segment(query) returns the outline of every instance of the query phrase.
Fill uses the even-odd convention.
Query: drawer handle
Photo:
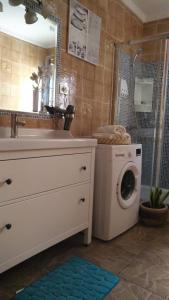
[[[82,170],[86,170],[88,168],[86,166],[82,166],[81,169]]]
[[[12,228],[12,224],[9,223],[5,225],[1,228],[0,229],[0,233],[5,229],[10,230]]]
[[[81,198],[80,201],[81,202],[85,203],[83,202],[85,202],[85,198]]]
[[[5,225],[5,227],[8,231],[9,230],[12,228],[12,224],[9,223]]]
[[[9,178],[5,180],[5,183],[8,185],[12,184],[12,179]]]
[[[0,182],[0,186],[1,188],[4,184],[11,185],[12,183],[12,179],[9,178],[5,180]]]

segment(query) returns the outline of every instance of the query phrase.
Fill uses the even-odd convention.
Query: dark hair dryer
[[[75,112],[75,107],[72,105],[68,105],[64,114],[65,119],[64,126],[64,130],[70,130],[70,128],[73,118],[74,120]]]

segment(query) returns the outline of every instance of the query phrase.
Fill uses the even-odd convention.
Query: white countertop
[[[51,139],[47,138],[0,138],[0,152],[8,151],[27,150],[49,149],[73,148],[90,147],[94,147],[98,144],[96,139],[88,138],[60,138]]]

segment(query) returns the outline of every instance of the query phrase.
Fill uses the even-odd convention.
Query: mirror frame
[[[57,31],[56,50],[56,84],[56,90],[55,103],[56,103],[59,96],[59,87],[60,79],[61,55],[61,21],[59,17],[58,16],[50,15],[49,15],[48,19],[56,23],[57,27]],[[40,119],[49,119],[53,118],[49,113],[45,112],[36,112],[38,113],[32,112],[16,111],[12,110],[8,110],[0,109],[0,116],[9,115],[14,114],[14,113],[22,117],[30,117]],[[36,3],[32,0],[23,0],[23,5],[36,12],[37,13],[42,15],[41,13],[41,9],[37,3]]]

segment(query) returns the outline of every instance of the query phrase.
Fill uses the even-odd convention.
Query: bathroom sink
[[[45,149],[43,150],[54,149],[63,149],[70,148],[89,147],[95,147],[97,143],[97,139],[87,138],[52,138],[54,139],[48,138],[1,138],[0,141],[0,152],[15,151],[36,150]]]
[[[0,127],[0,151],[8,151],[23,150],[46,149],[53,149],[75,147],[83,147],[94,146],[97,144],[97,140],[88,138],[74,138],[69,131],[61,130],[36,129],[19,128],[19,136],[16,138],[10,138],[10,127]]]
[[[96,146],[98,140],[90,138],[74,138],[69,131],[61,130],[36,129],[19,128],[19,136],[16,138],[10,138],[10,127],[0,127],[0,152],[4,151],[27,150],[49,149],[68,148],[72,147],[72,148]]]
[[[73,138],[73,137],[69,131],[63,130],[56,130],[38,129],[25,129],[24,131],[19,133],[18,138],[33,139],[31,138],[40,139],[62,139]]]
[[[58,139],[73,138],[70,132],[71,131],[61,130],[35,129],[23,128],[19,128],[18,131],[18,137],[17,135],[16,139]],[[10,138],[11,132],[11,131],[10,127],[0,127],[0,139],[3,138]]]

